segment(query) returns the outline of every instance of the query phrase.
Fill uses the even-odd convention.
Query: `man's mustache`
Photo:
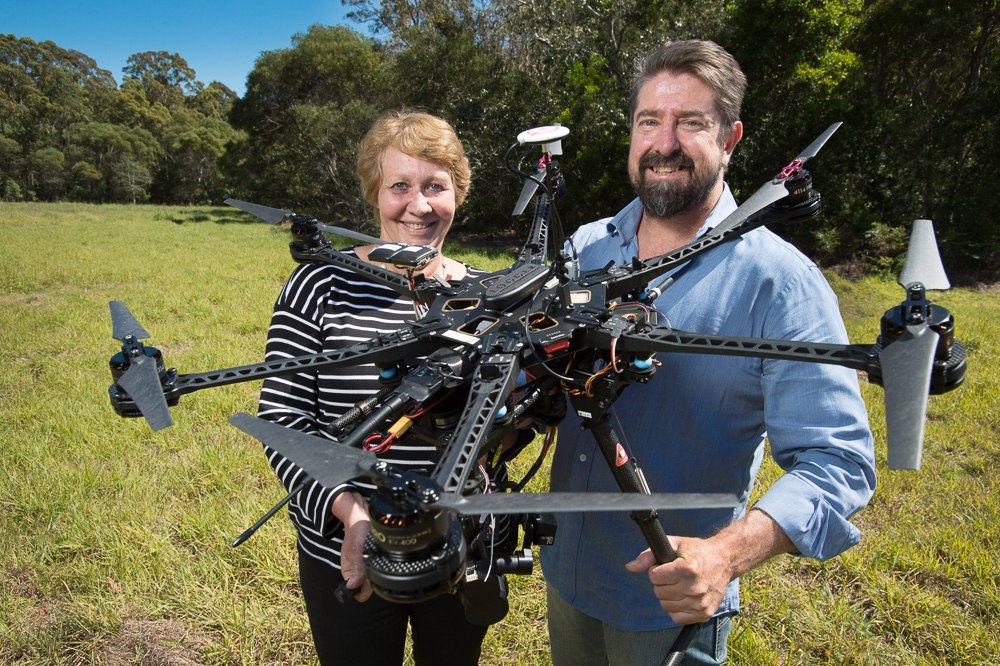
[[[648,153],[640,159],[639,166],[643,169],[647,168],[666,167],[682,168],[693,169],[695,165],[692,159],[682,151],[678,149],[666,156],[656,152]]]

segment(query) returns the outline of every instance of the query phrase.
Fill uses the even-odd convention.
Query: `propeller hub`
[[[804,163],[804,159],[798,158],[791,162],[778,173],[775,177],[775,181],[785,180],[794,176],[799,173]]]

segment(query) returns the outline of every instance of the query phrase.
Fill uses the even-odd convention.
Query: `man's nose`
[[[676,151],[680,146],[676,129],[665,123],[658,130],[653,138],[651,147],[662,155],[670,155]]]

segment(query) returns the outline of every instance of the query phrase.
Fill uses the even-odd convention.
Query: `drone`
[[[927,298],[927,290],[949,289],[929,220],[916,221],[901,279],[906,299],[883,314],[878,339],[870,345],[728,337],[676,330],[658,315],[653,302],[672,284],[671,271],[765,224],[806,221],[821,211],[821,197],[804,167],[841,125],[836,122],[717,226],[684,247],[655,258],[583,272],[561,228],[555,202],[566,187],[556,158],[570,129],[555,124],[522,132],[504,155],[507,168],[525,181],[513,213],[519,216],[533,199],[535,206],[528,237],[512,265],[499,271],[453,280],[416,274],[437,254],[434,248],[395,244],[325,224],[309,216],[232,199],[228,203],[267,222],[290,227],[293,260],[342,266],[413,299],[414,320],[401,329],[336,351],[193,374],[166,367],[160,351],[139,341],[151,337],[121,301],[110,302],[113,334],[122,349],[111,358],[110,404],[121,417],[144,417],[155,431],[172,424],[169,409],[185,394],[211,387],[337,367],[375,364],[384,389],[357,404],[335,424],[337,444],[242,413],[228,422],[285,456],[328,489],[361,477],[377,487],[370,499],[371,530],[364,548],[365,573],[375,593],[391,601],[412,602],[451,592],[490,573],[531,573],[531,546],[554,538],[545,515],[569,511],[629,511],[660,563],[675,558],[656,511],[732,507],[738,502],[731,494],[650,494],[638,463],[627,454],[609,420],[609,410],[629,385],[647,383],[658,366],[657,354],[688,353],[741,356],[840,365],[866,373],[870,382],[884,387],[890,469],[920,469],[928,396],[954,390],[964,381],[967,355],[955,338],[953,315]],[[622,493],[531,493],[482,491],[482,466],[512,460],[532,438],[506,451],[501,443],[516,431],[534,428],[551,435],[564,414],[567,400],[596,439]],[[413,421],[409,435],[434,441],[441,455],[428,476],[396,469],[364,446],[369,437],[405,420]],[[508,516],[524,529],[522,548],[483,548],[485,516]],[[333,248],[328,232],[376,245],[370,260],[403,268],[403,276]],[[445,404],[458,413],[446,429],[428,425],[438,404]],[[295,488],[236,543],[240,543],[299,490]]]

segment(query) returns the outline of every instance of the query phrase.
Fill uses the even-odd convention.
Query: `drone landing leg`
[[[589,422],[589,427],[593,434],[619,488],[625,493],[651,493],[635,460],[626,456],[617,435],[609,423],[607,414]],[[632,512],[631,516],[642,532],[657,562],[661,564],[673,561],[677,556],[668,540],[655,510]],[[663,661],[663,666],[679,666],[683,660],[684,654],[701,626],[699,624],[684,626]]]
[[[268,520],[273,516],[303,489],[304,484],[299,484],[290,491],[285,497],[272,507],[259,519],[250,527],[239,536],[231,545],[234,549],[246,541]]]

